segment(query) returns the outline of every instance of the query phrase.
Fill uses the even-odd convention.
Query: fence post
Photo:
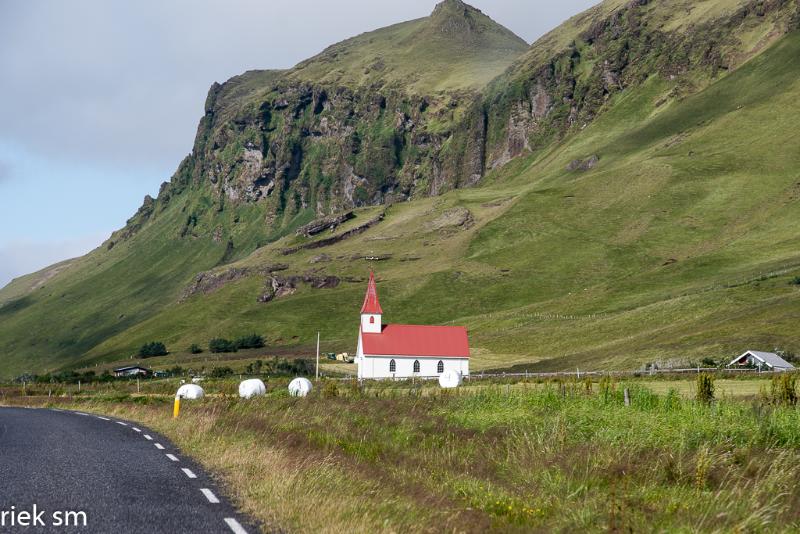
[[[624,403],[626,407],[630,406],[630,395],[629,390],[628,388],[624,388]]]

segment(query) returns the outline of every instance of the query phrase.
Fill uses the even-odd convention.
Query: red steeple
[[[363,305],[361,310],[361,314],[382,314],[382,310],[378,298],[374,276],[374,272],[371,272]]]

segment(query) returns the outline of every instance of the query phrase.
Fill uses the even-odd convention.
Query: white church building
[[[450,369],[459,372],[465,377],[469,375],[469,359],[470,351],[466,327],[448,326],[430,326],[390,324],[385,326],[382,322],[382,311],[377,294],[374,273],[370,273],[369,283],[362,308],[356,359],[359,379],[402,379],[415,377],[424,378],[435,378]]]

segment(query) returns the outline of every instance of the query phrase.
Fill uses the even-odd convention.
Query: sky
[[[287,68],[348,37],[394,23],[426,16],[433,10],[437,0],[139,0],[132,2],[109,0],[0,0],[0,288],[17,276],[32,272],[58,261],[84,254],[100,244],[138,209],[146,193],[155,196],[162,181],[168,181],[181,159],[190,152],[209,86],[251,69]],[[530,43],[571,16],[593,5],[597,0],[475,0],[470,3]]]

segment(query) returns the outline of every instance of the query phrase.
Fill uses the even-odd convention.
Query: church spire
[[[374,276],[374,274],[371,270],[368,286],[363,305],[361,310],[361,314],[382,314],[382,310],[378,298]]]

